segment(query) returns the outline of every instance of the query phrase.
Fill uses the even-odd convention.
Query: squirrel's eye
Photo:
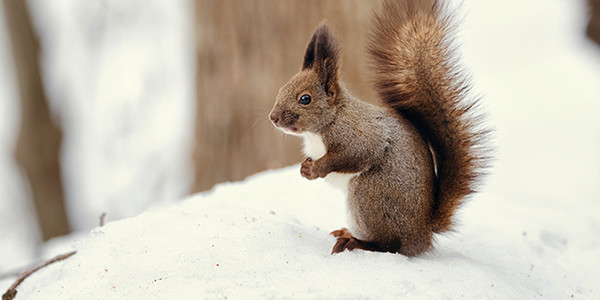
[[[306,105],[310,103],[311,102],[311,98],[310,95],[306,94],[302,96],[301,96],[299,100],[299,103],[303,105]]]

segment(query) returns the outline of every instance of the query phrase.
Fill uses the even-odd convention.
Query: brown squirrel
[[[399,253],[413,257],[432,248],[433,234],[451,230],[453,213],[465,197],[471,194],[487,164],[486,130],[481,127],[481,117],[473,112],[478,100],[468,95],[470,88],[468,81],[456,65],[451,42],[452,20],[445,7],[435,0],[423,1],[385,1],[374,17],[374,29],[370,37],[368,49],[374,70],[374,86],[386,107],[373,106],[352,96],[339,81],[339,46],[325,22],[317,28],[307,46],[301,70],[280,89],[269,117],[275,126],[287,133],[302,136],[304,140],[304,152],[308,156],[301,166],[301,175],[308,179],[324,178],[347,193],[349,227],[331,232],[338,239],[331,253],[355,249]]]

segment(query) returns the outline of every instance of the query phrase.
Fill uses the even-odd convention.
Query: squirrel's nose
[[[269,117],[271,121],[275,124],[277,124],[278,120],[279,122],[279,117],[278,117],[274,114],[270,114],[270,116]]]

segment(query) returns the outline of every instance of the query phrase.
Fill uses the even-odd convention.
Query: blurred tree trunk
[[[591,17],[587,29],[587,33],[589,37],[593,40],[600,46],[600,0],[588,0],[589,5],[591,14]]]
[[[46,98],[40,75],[40,69],[38,61],[39,49],[39,44],[30,19],[26,3],[22,0],[3,0],[8,30],[10,35],[21,103],[21,116],[20,129],[16,149],[16,159],[27,175],[39,222],[40,227],[44,240],[69,233],[69,227],[64,202],[59,157],[60,146],[62,138],[62,133],[52,121],[51,114]]]
[[[267,118],[279,88],[300,68],[306,45],[318,23],[327,18],[334,32],[339,36],[343,51],[342,78],[355,95],[364,99],[372,99],[373,94],[369,87],[368,72],[364,52],[371,13],[375,3],[371,1],[335,1],[305,0],[276,1],[268,0],[196,0],[197,68],[197,98],[196,144],[194,154],[196,174],[193,188],[195,192],[208,189],[218,182],[240,180],[256,172],[301,162],[302,156],[299,138],[284,135],[273,127]]]

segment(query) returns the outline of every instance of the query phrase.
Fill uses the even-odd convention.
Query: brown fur
[[[477,181],[486,165],[485,147],[486,130],[480,129],[481,117],[473,114],[473,108],[477,103],[477,99],[469,98],[468,94],[470,87],[466,78],[456,66],[451,43],[452,30],[452,21],[450,16],[444,14],[443,9],[437,1],[387,1],[375,18],[375,29],[371,37],[369,49],[376,74],[374,83],[383,101],[412,122],[431,145],[437,165],[438,186],[432,224],[434,232],[440,233],[450,229],[454,212],[464,198],[473,192]]]
[[[339,49],[336,41],[324,22],[319,26],[308,44],[301,71],[281,88],[270,116],[271,121],[286,132],[304,136],[308,158],[302,163],[301,174],[308,179],[323,178],[330,179],[341,174],[352,174],[341,187],[347,192],[351,227],[333,232],[338,240],[332,253],[355,249],[395,252],[410,256],[418,255],[431,248],[434,232],[443,232],[450,228],[452,215],[462,199],[473,191],[473,186],[485,159],[478,151],[484,132],[474,130],[477,119],[468,113],[475,102],[466,100],[467,85],[453,67],[448,37],[449,19],[441,15],[439,6],[436,1],[405,2],[385,2],[382,11],[375,16],[375,28],[369,47],[376,73],[375,86],[387,108],[373,106],[353,97],[339,81]],[[310,103],[303,103],[303,96],[311,99]],[[324,153],[319,153],[320,145],[324,146]]]

